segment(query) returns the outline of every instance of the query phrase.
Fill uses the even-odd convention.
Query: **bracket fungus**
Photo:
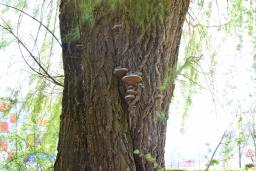
[[[128,69],[127,68],[119,67],[121,66],[117,67],[116,67],[113,72],[113,74],[120,78],[126,75],[128,71]]]
[[[137,88],[132,85],[127,85],[126,83],[126,89],[129,90],[136,90],[134,89]]]
[[[142,77],[138,74],[135,72],[133,73],[129,73],[122,78],[122,81],[129,85],[135,85],[135,86],[140,82],[142,81]]]
[[[144,89],[145,87],[143,83],[139,83],[138,86]]]
[[[125,86],[126,92],[125,97],[124,97],[126,101],[129,106],[129,108],[136,108],[135,103],[140,99],[141,93],[141,88],[143,88],[142,79],[142,73],[140,72],[132,72],[134,71],[127,72],[130,71],[126,68],[119,66],[115,68],[114,69],[113,74],[123,81],[123,86]]]
[[[136,98],[134,97],[136,96],[129,94],[125,96],[125,100],[129,102],[130,101]]]
[[[136,91],[132,89],[128,89],[126,92],[127,95],[137,95],[137,91]]]

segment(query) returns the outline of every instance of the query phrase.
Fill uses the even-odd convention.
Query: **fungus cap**
[[[137,91],[136,91],[132,89],[129,89],[126,91],[127,95],[137,95]]]
[[[125,74],[129,71],[128,70],[127,68],[118,67],[117,66],[114,70],[113,74],[119,77],[123,77],[125,75],[127,75]]]
[[[122,80],[124,82],[130,85],[138,85],[136,84],[142,81],[142,77],[137,74],[132,73],[134,74],[129,74],[123,77]]]
[[[130,94],[125,96],[125,100],[128,101],[135,99],[135,96]]]

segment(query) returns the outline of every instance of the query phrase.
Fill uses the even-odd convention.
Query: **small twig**
[[[39,20],[29,14],[22,10],[12,6],[6,4],[0,3],[0,5],[10,8],[14,9],[26,15],[34,20],[44,27],[55,39],[62,48],[62,44],[61,43],[55,34],[45,25]]]
[[[33,59],[39,67],[50,80],[57,85],[62,86],[60,87],[64,87],[64,85],[58,81],[53,78],[42,65],[40,62],[38,62],[36,58],[32,53],[20,39],[13,33],[11,29],[6,27],[2,25],[0,25],[0,27],[1,27],[5,30],[7,31],[15,37],[15,38],[25,49]]]
[[[222,143],[223,139],[224,139],[226,134],[228,130],[227,128],[222,135],[221,139],[220,140],[213,153],[212,154],[212,155],[207,166],[205,170],[208,171],[212,163],[211,163],[217,151]]]

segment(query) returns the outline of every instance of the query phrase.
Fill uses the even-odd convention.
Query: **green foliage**
[[[139,155],[140,153],[141,152],[137,149],[132,152],[136,155]]]
[[[143,27],[144,29],[148,26],[152,24],[163,24],[166,11],[167,11],[168,3],[168,1],[164,0],[148,0],[146,4],[144,0],[131,0],[126,3],[124,7],[128,13],[129,16],[132,22],[133,19],[135,23],[139,26]]]
[[[155,159],[150,153],[146,153],[148,154],[145,154],[144,158],[148,161],[153,162],[155,161]]]
[[[103,0],[79,0],[79,8],[80,12],[79,19],[81,23],[84,23],[90,26],[93,26],[94,24],[94,15],[93,13],[96,8],[101,2]]]
[[[35,170],[34,166],[26,163],[27,160],[32,160],[31,157],[34,157],[33,161],[37,164],[37,166],[44,170],[53,166],[54,158],[56,154],[56,146],[59,127],[59,118],[61,110],[61,96],[47,96],[44,91],[48,88],[45,81],[39,80],[38,83],[36,79],[37,84],[36,86],[38,93],[33,94],[29,92],[24,102],[22,102],[13,100],[12,108],[18,108],[20,105],[20,109],[17,113],[18,116],[24,116],[22,117],[18,117],[19,122],[16,126],[15,131],[8,134],[9,143],[13,143],[16,144],[15,150],[16,155],[12,160],[8,160],[4,163],[2,163],[3,169],[10,170],[17,168],[31,168],[28,170]]]
[[[4,111],[5,116],[0,117],[8,117],[8,113],[15,111],[17,116],[18,121],[15,125],[13,129],[9,132],[7,136],[1,136],[2,139],[8,139],[12,150],[15,154],[13,158],[1,161],[0,165],[2,170],[52,170],[53,165],[57,151],[56,150],[59,127],[59,118],[61,110],[61,94],[62,90],[57,87],[49,81],[47,76],[43,75],[38,76],[38,75],[31,74],[29,77],[29,89],[25,81],[22,85],[22,89],[16,89],[9,94],[8,98],[2,98],[0,101],[9,101],[10,103],[8,110]],[[39,34],[34,37],[37,42],[31,41],[26,41],[25,43],[30,50],[30,43],[32,44],[31,53],[39,54],[36,58],[47,71],[51,75],[55,78],[58,78],[61,83],[63,77],[59,77],[61,72],[62,64],[57,62],[61,59],[60,54],[56,52],[56,44],[49,31],[41,30],[41,25],[37,30]],[[13,1],[15,0],[6,2],[6,3],[23,10],[35,17],[40,17],[47,16],[46,21],[46,26],[55,33],[56,27],[57,7],[57,1],[33,1],[34,4],[27,7],[27,1]],[[17,16],[23,18],[22,13],[9,8],[4,8],[5,12],[6,13],[13,17]],[[8,17],[4,15],[0,17],[6,17],[8,22],[7,24],[15,31],[16,28],[22,27],[22,22],[17,26],[13,20],[8,20]],[[38,69],[31,57],[25,58],[28,62],[36,71],[41,72],[40,68]],[[4,34],[0,34],[3,40],[9,41],[11,36],[12,35]],[[21,40],[26,32],[23,31],[19,36]],[[4,42],[4,46],[8,46],[8,42]],[[27,33],[32,37],[34,33]],[[36,53],[32,50],[36,49]]]
[[[211,161],[210,165],[215,166],[213,165],[218,165],[220,163],[219,160],[214,159],[212,160]]]
[[[245,167],[246,169],[251,168],[253,168],[255,165],[251,163],[250,164],[246,164]]]
[[[14,40],[12,38],[11,39],[9,35],[5,34],[0,34],[0,49],[3,49],[11,44]],[[10,21],[7,23],[10,24]],[[5,24],[6,26],[6,23]]]
[[[0,47],[1,49],[7,47],[9,44],[10,43],[5,40],[1,40],[0,43]]]
[[[252,67],[255,72],[256,72],[256,39],[254,39],[253,42],[254,48],[253,61]]]
[[[253,36],[254,26],[254,18],[253,7],[252,7],[248,10],[247,15],[248,13],[248,35]]]
[[[229,16],[230,14],[231,19],[224,27],[225,30],[229,32],[233,29],[236,28],[234,29],[241,27],[242,23],[243,25],[244,15],[244,10],[245,12],[244,4],[244,0],[236,0],[234,1],[230,1]]]
[[[226,164],[229,160],[233,158],[234,154],[233,153],[234,146],[235,144],[233,140],[233,136],[230,132],[229,134],[226,134],[224,140],[223,145],[221,149],[221,152],[223,159],[224,164]]]
[[[156,117],[157,121],[161,123],[165,123],[167,120],[167,114],[165,112],[161,111],[157,111],[156,113]]]
[[[192,57],[187,57],[189,58],[186,58],[184,63],[176,68],[170,68],[164,79],[159,88],[159,89],[161,92],[165,90],[169,87],[170,83],[171,83],[175,80],[178,75],[182,73],[185,69],[191,69],[191,68],[194,64],[196,62],[196,58]]]
[[[133,154],[144,158],[144,159],[154,165],[152,166],[158,171],[164,171],[165,169],[160,167],[157,162],[155,157],[153,157],[151,153],[147,153],[145,154],[141,153],[139,149],[135,149],[137,150],[134,150]]]
[[[206,80],[207,84],[207,88],[211,93],[212,96],[214,87],[212,87],[214,79],[216,61],[215,57],[217,53],[215,49],[213,49],[215,36],[210,32],[216,33],[220,30],[220,34],[227,34],[223,37],[230,37],[230,36],[238,38],[237,45],[237,54],[242,50],[242,45],[244,37],[247,31],[253,43],[256,44],[255,33],[254,29],[255,23],[255,9],[254,11],[255,1],[236,0],[232,1],[226,1],[228,7],[218,6],[218,1],[206,1],[196,0],[191,3],[184,27],[182,40],[184,45],[180,47],[181,54],[178,62],[178,66],[176,71],[171,71],[165,76],[171,80],[175,79],[177,83],[181,85],[181,93],[183,97],[182,103],[183,115],[183,120],[187,118],[192,101],[193,94],[202,86],[198,82],[199,78]],[[202,59],[189,64],[179,73],[176,72],[179,68],[189,57],[198,57]],[[201,62],[205,59],[211,59],[209,67],[209,71],[205,72],[201,66]],[[254,59],[253,68],[256,68],[256,56],[254,51]],[[213,21],[217,21],[220,24],[210,23]],[[168,87],[168,81],[166,85],[162,87]],[[212,97],[214,104],[215,102],[214,96]],[[220,4],[225,4],[222,1]],[[254,49],[256,49],[255,45]]]
[[[63,36],[62,41],[63,42],[74,42],[80,39],[80,31],[78,26],[75,27],[70,30]]]
[[[239,145],[246,142],[247,141],[248,133],[244,132],[241,131],[241,133],[240,131],[238,137],[236,141],[238,145]]]
[[[100,11],[105,13],[105,15],[114,10],[120,9],[128,18],[138,26],[144,29],[145,29],[152,24],[163,24],[164,19],[169,2],[165,0],[150,0],[146,1],[142,0],[109,0],[105,1],[99,0],[80,0],[78,1],[79,9],[79,16],[80,24],[86,24],[92,27],[94,24],[94,13],[97,9],[97,8],[103,4],[106,6],[100,9]]]
[[[27,3],[26,0],[17,0],[14,6],[20,9],[22,9],[26,4]]]

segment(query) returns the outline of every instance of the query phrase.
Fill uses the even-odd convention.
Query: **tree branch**
[[[223,139],[224,139],[226,134],[228,130],[227,128],[222,135],[222,136],[220,140],[213,153],[212,154],[212,155],[207,166],[205,170],[208,171],[211,165],[211,163],[217,151],[222,143]]]
[[[10,8],[14,9],[26,15],[34,20],[43,26],[55,39],[62,48],[62,45],[60,41],[54,33],[45,25],[39,20],[29,14],[24,11],[12,6],[6,4],[0,3],[0,5]]]
[[[35,56],[30,51],[26,46],[19,38],[19,37],[16,36],[11,29],[12,28],[8,28],[0,24],[0,27],[3,27],[1,28],[7,31],[12,35],[13,35],[18,42],[19,43],[22,45],[29,54],[39,67],[44,72],[45,76],[47,76],[51,81],[57,85],[62,86],[60,87],[64,87],[64,85],[52,77],[48,72],[42,65],[40,62],[38,62]],[[32,69],[31,65],[30,67],[34,72],[36,70],[33,70],[34,68]],[[40,72],[35,72],[38,73]],[[41,73],[40,74],[41,76]]]

